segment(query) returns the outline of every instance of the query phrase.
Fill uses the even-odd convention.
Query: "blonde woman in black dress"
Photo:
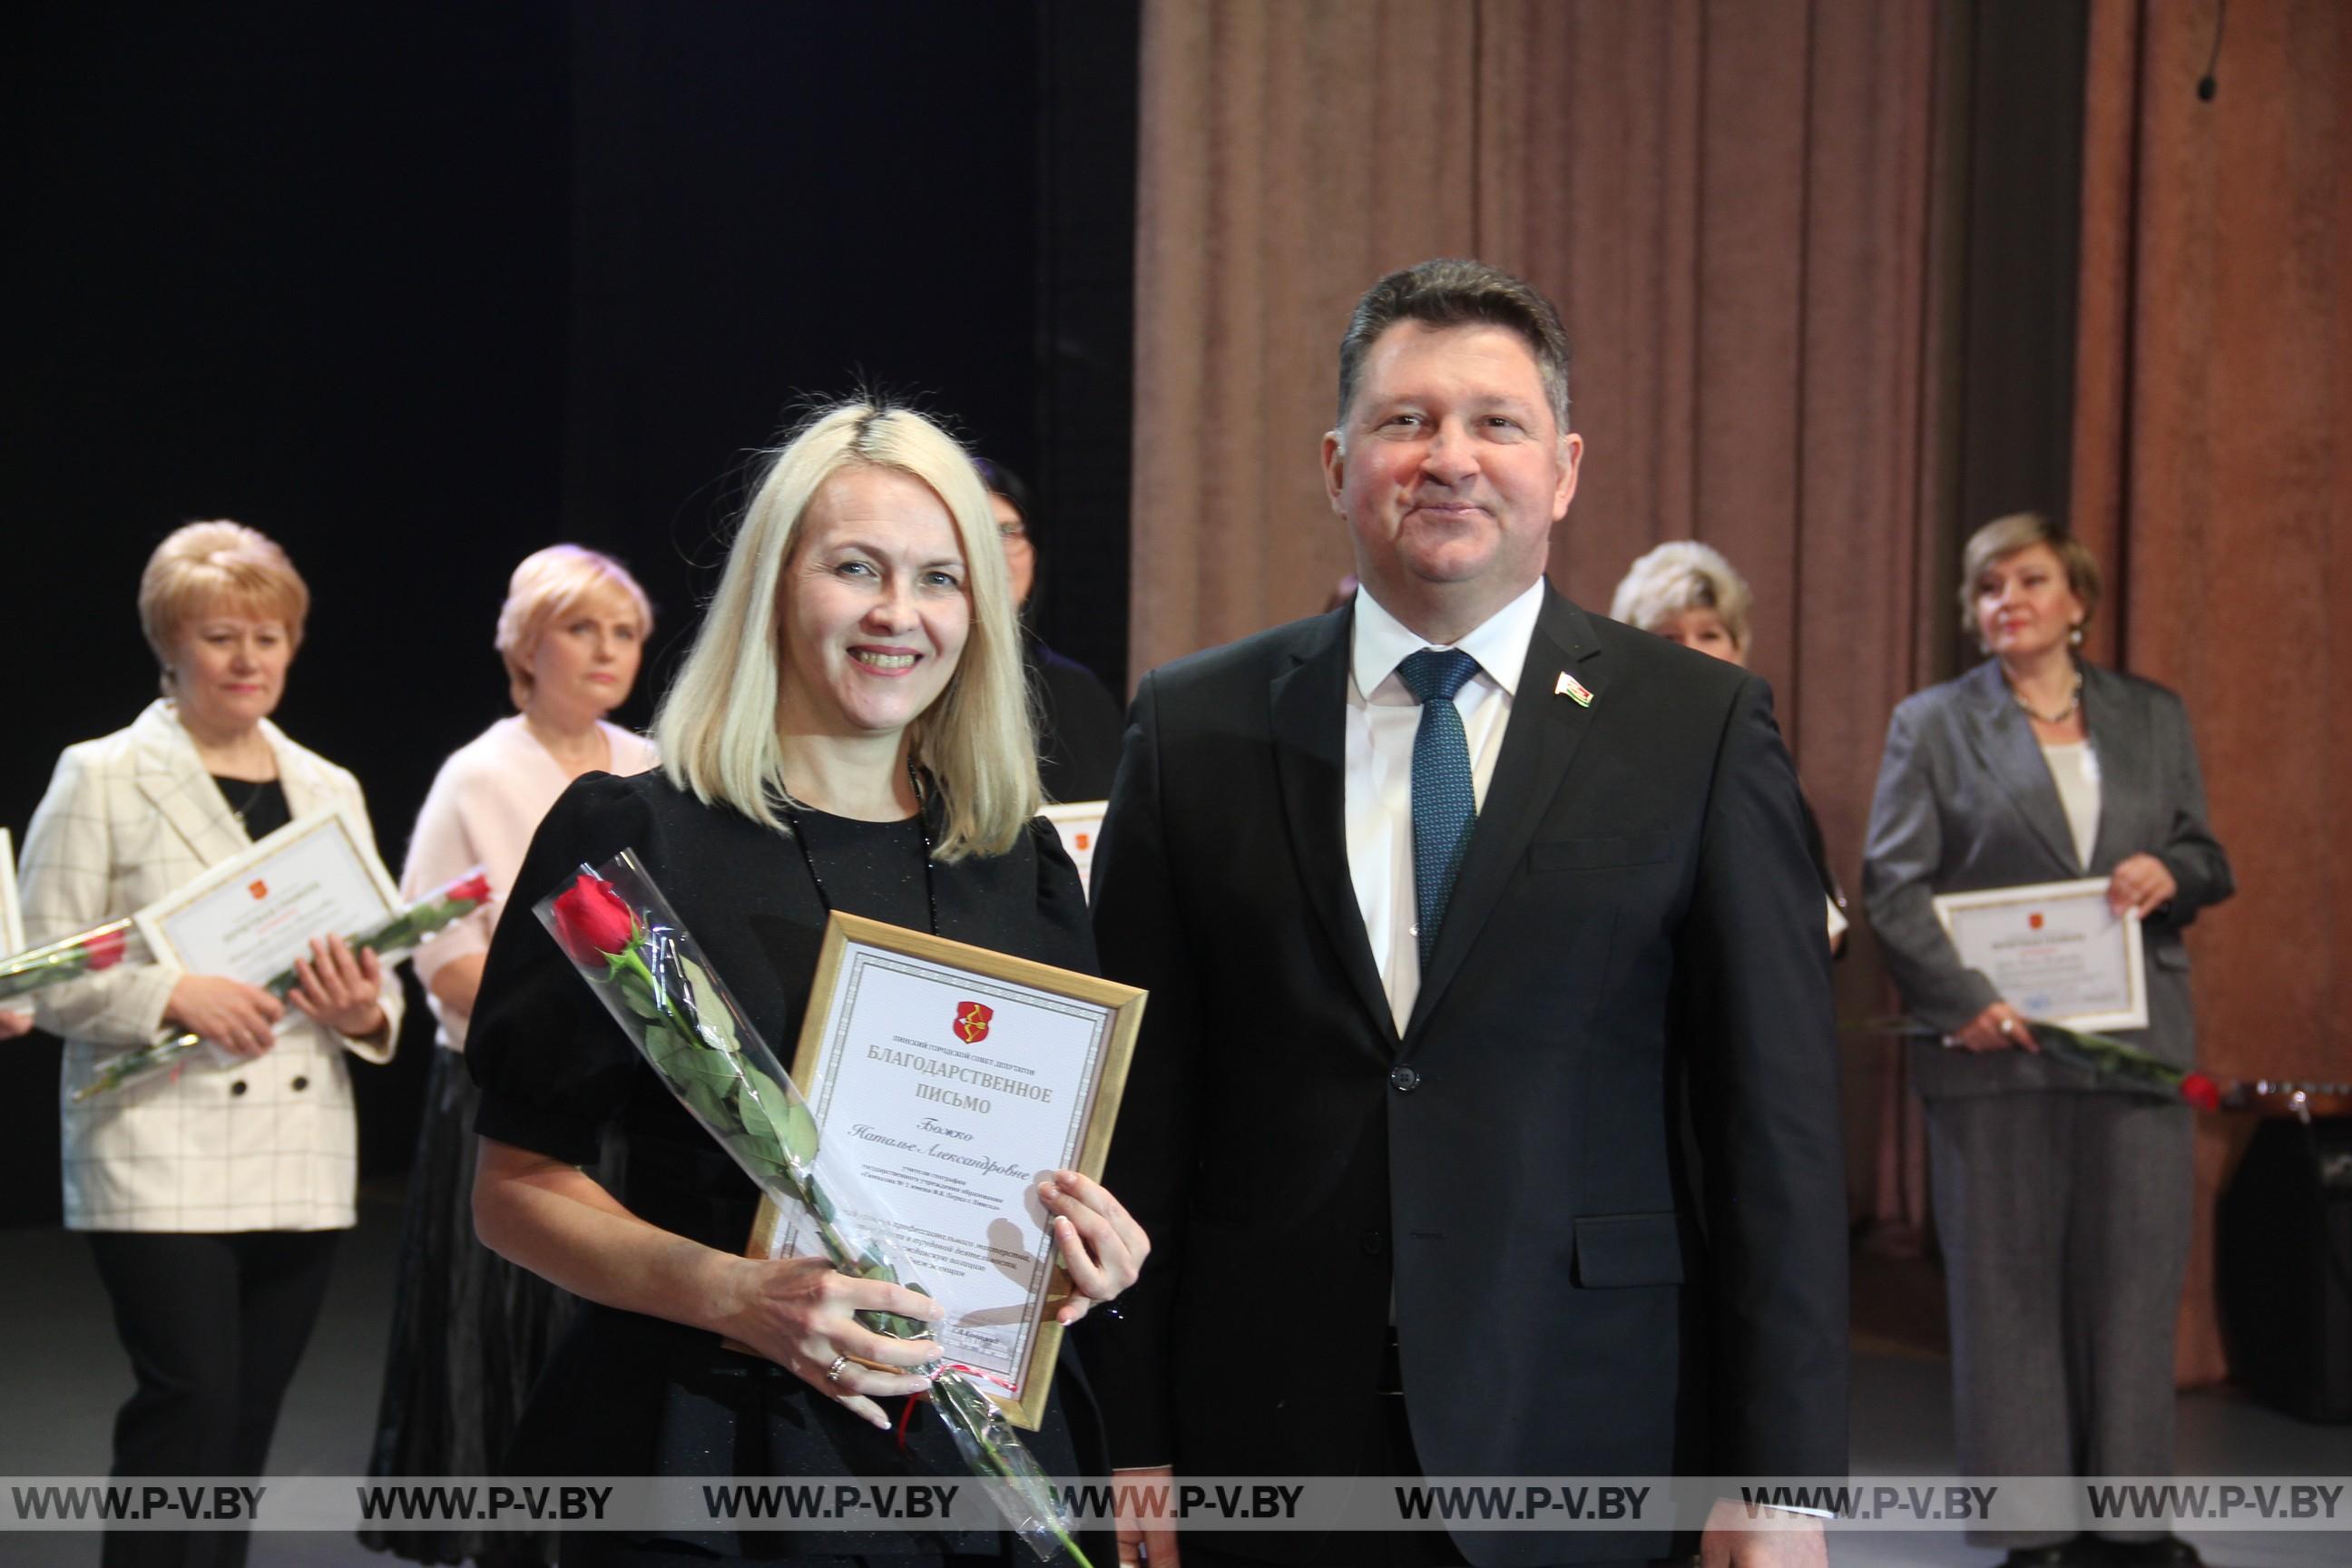
[[[906,411],[851,403],[818,416],[778,455],[757,490],[694,648],[656,721],[662,773],[575,784],[543,824],[519,878],[516,899],[537,899],[578,867],[633,847],[766,1038],[796,1037],[828,910],[841,909],[1072,969],[1094,968],[1093,941],[1076,871],[1045,821],[1005,564],[980,478],[961,448],[929,421]],[[592,1303],[556,1355],[509,1460],[518,1474],[922,1476],[965,1473],[936,1421],[915,1421],[902,1448],[882,1403],[921,1392],[932,1342],[885,1340],[852,1321],[866,1308],[936,1319],[937,1304],[897,1285],[845,1278],[820,1258],[743,1258],[758,1192],[653,1075],[535,922],[508,921],[493,942],[467,1055],[481,1091],[476,1217],[489,1246]],[[771,1554],[915,1563],[997,1558],[1008,1545],[996,1532],[754,1536],[721,1530],[689,1536],[567,1535],[565,1563],[728,1562]],[[1077,1294],[1059,1310],[1068,1322],[1133,1281],[1147,1244],[1121,1205],[1094,1181],[1058,1170],[1039,1189]],[[1094,1421],[1081,1379],[1064,1375],[1032,1447],[1049,1472],[1095,1468]],[[623,1138],[627,1179],[613,1193],[581,1172],[609,1128]]]

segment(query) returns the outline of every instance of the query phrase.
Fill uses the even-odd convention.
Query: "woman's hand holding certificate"
[[[858,1321],[862,1315],[891,1317],[922,1326],[945,1315],[940,1304],[901,1284],[844,1274],[827,1258],[814,1256],[775,1259],[743,1259],[734,1277],[740,1293],[726,1312],[729,1338],[786,1368],[871,1425],[887,1430],[889,1419],[874,1400],[925,1393],[933,1382],[925,1369],[939,1362],[943,1352],[933,1339],[887,1336]]]
[[[1937,896],[1932,905],[1961,963],[1983,975],[2000,998],[1958,1033],[1954,1041],[1975,1051],[2032,1047],[2026,1018],[2042,1019],[2082,1031],[2147,1026],[2141,900],[2170,896],[2168,873],[2156,878],[2133,862],[2153,857],[2136,857],[2118,868],[2117,879],[2091,879]]]
[[[364,947],[355,952],[339,934],[310,940],[309,957],[296,957],[293,967],[298,982],[287,996],[301,1013],[350,1038],[365,1038],[382,1033],[387,1020],[380,1001],[382,970],[376,952]]]
[[[354,1040],[370,1040],[385,1027],[378,995],[383,963],[398,962],[423,942],[490,900],[490,891],[485,875],[477,868],[367,929],[350,942],[336,935],[310,941],[309,952],[259,987],[218,975],[184,975],[175,984],[166,1016],[167,1032],[151,1044],[113,1057],[73,1098],[79,1104],[176,1066],[207,1039],[236,1058],[258,1057],[273,1045],[275,1025],[285,1016],[280,998],[292,999],[299,1010]]]
[[[174,984],[163,1016],[166,1025],[209,1041],[234,1057],[248,1059],[263,1055],[275,1042],[275,1029],[284,1014],[283,1005],[264,988],[226,976],[207,974],[183,974]]]
[[[1075,1170],[1049,1171],[1038,1192],[1054,1216],[1053,1228],[1059,1257],[1075,1289],[1055,1310],[1055,1321],[1066,1328],[1082,1320],[1096,1303],[1113,1300],[1138,1279],[1150,1249],[1149,1239],[1120,1202],[1098,1183]]]
[[[2175,898],[2179,885],[2170,869],[2156,856],[2143,852],[2132,855],[2118,864],[2108,881],[2107,895],[2110,907],[2118,917],[2131,910],[2144,920]]]
[[[373,951],[354,951],[340,936],[311,939],[310,957],[294,960],[295,984],[284,997],[304,1015],[351,1038],[367,1038],[382,1032],[386,1022],[380,1000],[381,966]],[[248,1059],[263,1055],[276,1043],[276,1027],[285,1016],[285,1005],[268,989],[221,975],[184,974],[175,982],[164,1016],[166,1023],[215,1044],[233,1057]]]

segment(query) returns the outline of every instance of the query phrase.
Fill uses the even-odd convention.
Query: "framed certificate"
[[[935,1336],[950,1359],[970,1368],[1016,1425],[1034,1429],[1041,1417],[1062,1331],[1050,1314],[1068,1291],[1036,1185],[1041,1172],[1070,1168],[1099,1179],[1146,997],[1141,990],[837,911],[831,916],[792,1073],[828,1143],[849,1139],[861,1186],[891,1214],[856,1216],[888,1238],[916,1284],[950,1310]],[[805,1215],[761,1203],[750,1253],[768,1257],[822,1252]]]
[[[1986,975],[2008,1002],[2030,1020],[2044,1020],[2084,1030],[2138,1029],[2147,1026],[2144,943],[2140,918],[2136,910],[2118,917],[2108,908],[2106,879],[2084,879],[1937,897],[1932,905],[1963,963]]]
[[[1056,826],[1065,847],[1076,865],[1083,887],[1090,892],[1090,869],[1095,848],[1108,807],[1108,801],[1048,804],[1040,813]]]
[[[299,818],[131,917],[158,962],[187,973],[218,974],[262,986],[289,971],[316,936],[367,931],[381,926],[402,909],[397,892],[356,823],[339,809]]]
[[[22,952],[27,945],[24,933],[21,906],[16,878],[13,837],[8,829],[0,828],[0,954],[13,954]]]

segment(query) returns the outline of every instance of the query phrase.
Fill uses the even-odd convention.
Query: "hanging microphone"
[[[2215,33],[2207,67],[2196,86],[2197,96],[2200,101],[2211,102],[2219,90],[2216,70],[2226,17],[2227,0],[2217,0]]]

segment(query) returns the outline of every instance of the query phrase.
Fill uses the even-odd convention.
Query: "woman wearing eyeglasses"
[[[1046,646],[1029,623],[1028,610],[1040,569],[1041,518],[1025,482],[1003,465],[985,460],[978,465],[989,489],[991,508],[1003,548],[1016,611],[1021,615],[1024,664],[1038,724],[1038,759],[1043,788],[1048,801],[1097,801],[1108,798],[1119,757],[1124,726],[1119,704],[1095,672]]]

